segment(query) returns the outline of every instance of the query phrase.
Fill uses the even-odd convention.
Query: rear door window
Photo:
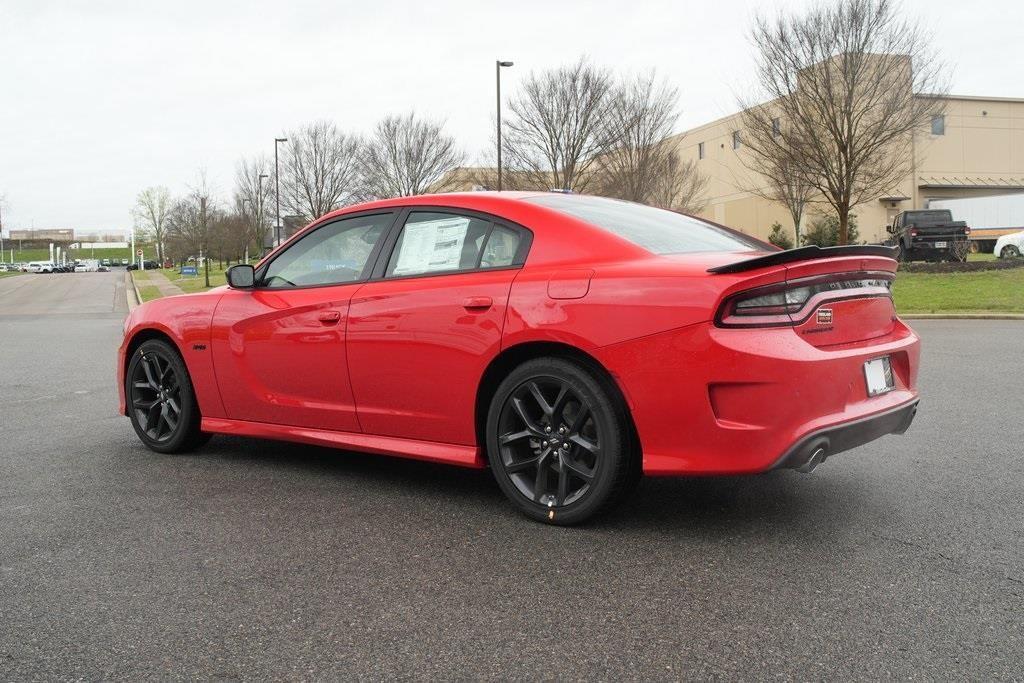
[[[406,220],[390,257],[385,273],[385,277],[405,277],[453,272],[464,272],[479,269],[510,267],[520,263],[524,237],[518,230],[493,223],[490,219],[444,211],[412,211]]]

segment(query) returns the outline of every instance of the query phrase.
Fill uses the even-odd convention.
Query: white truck
[[[955,220],[966,222],[970,229],[971,251],[993,253],[997,240],[1002,236],[1024,231],[1024,192],[1019,193],[960,199],[933,199],[928,202],[927,209],[950,210]]]

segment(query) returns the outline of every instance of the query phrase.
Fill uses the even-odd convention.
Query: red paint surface
[[[771,267],[744,273],[708,275],[707,268],[748,257],[750,253],[714,253],[656,256],[584,222],[521,200],[520,193],[471,193],[386,200],[369,206],[439,206],[487,213],[524,226],[533,232],[533,245],[522,268],[385,280],[292,290],[214,290],[202,294],[159,299],[138,307],[129,317],[118,359],[118,383],[123,413],[125,353],[138,334],[165,334],[179,349],[192,376],[206,431],[288,440],[472,466],[484,464],[475,426],[477,391],[486,368],[502,352],[525,342],[552,342],[573,346],[603,364],[625,397],[642,443],[644,471],[649,474],[757,472],[770,467],[795,441],[816,430],[874,414],[916,399],[919,340],[897,317],[887,296],[820,303],[834,310],[832,324],[821,326],[815,314],[799,326],[758,329],[715,327],[714,314],[728,295],[756,287],[830,273],[895,270],[894,261],[875,257],[844,257]],[[890,353],[898,382],[895,391],[867,399],[863,362]],[[334,217],[369,207],[361,204],[323,218],[308,229]]]

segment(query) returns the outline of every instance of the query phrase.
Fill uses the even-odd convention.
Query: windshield
[[[550,194],[527,198],[525,201],[545,206],[580,219],[625,239],[652,253],[661,255],[698,252],[766,250],[765,245],[742,235],[685,215],[632,202],[591,196]]]

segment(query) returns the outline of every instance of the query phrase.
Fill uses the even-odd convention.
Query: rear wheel
[[[126,375],[125,395],[129,415],[134,429],[144,444],[152,450],[163,453],[176,453],[190,450],[208,441],[210,436],[200,432],[200,415],[192,384],[186,366],[175,348],[163,340],[149,340],[140,345],[133,353]]]
[[[631,489],[638,479],[639,462],[625,408],[608,381],[586,366],[562,358],[545,358],[526,362],[514,370],[500,385],[490,406],[487,424],[488,457],[496,480],[507,497],[523,512],[534,519],[565,525],[581,522],[607,509]]]

